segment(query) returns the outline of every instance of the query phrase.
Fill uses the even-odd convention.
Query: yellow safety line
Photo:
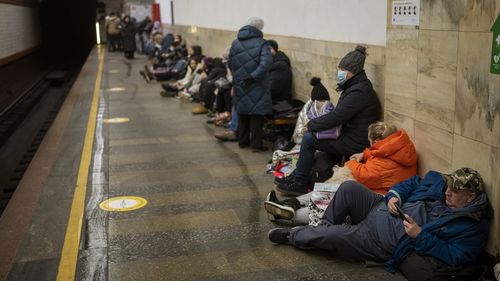
[[[95,133],[97,113],[104,60],[104,48],[97,46],[99,64],[94,88],[93,95],[82,153],[72,205],[68,223],[66,231],[65,238],[58,270],[57,281],[73,281],[75,277],[82,223],[90,165],[92,157],[92,151]]]

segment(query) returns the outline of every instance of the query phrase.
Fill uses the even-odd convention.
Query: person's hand
[[[250,87],[254,82],[255,84],[256,80],[250,76],[250,77],[244,79],[243,82],[244,87]]]
[[[308,132],[308,128],[307,126],[308,122],[307,120],[302,128],[301,132],[302,134],[306,134]]]
[[[399,199],[397,197],[394,197],[390,198],[387,204],[388,210],[391,214],[396,215],[398,214],[398,211],[396,207],[395,208],[395,204],[398,204]]]
[[[350,160],[354,160],[358,162],[361,162],[363,158],[363,152],[359,152],[361,153],[357,153],[350,156]]]
[[[406,220],[403,221],[405,231],[409,237],[414,238],[415,238],[421,233],[422,229],[410,216],[406,215],[405,214]]]

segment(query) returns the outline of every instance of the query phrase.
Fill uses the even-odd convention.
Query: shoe
[[[307,185],[299,185],[294,181],[290,183],[280,184],[279,182],[276,186],[276,189],[282,193],[287,195],[298,196],[302,195],[307,193],[308,191]]]
[[[290,244],[289,240],[289,236],[290,234],[288,230],[284,228],[273,228],[275,229],[271,229],[268,233],[268,237],[270,241],[276,244]]]
[[[284,219],[291,220],[295,215],[295,210],[291,207],[283,205],[281,205],[275,202],[269,201],[265,201],[264,203],[264,207],[268,214],[272,214],[273,215],[275,220],[278,219]]]
[[[140,74],[146,81],[148,84],[150,81],[150,80],[149,76],[148,76],[146,71],[144,70],[143,70],[139,72]]]
[[[192,98],[190,94],[184,91],[180,91],[182,92],[178,92],[178,96],[179,96],[182,102],[191,102],[192,100]]]
[[[200,104],[196,106],[192,109],[192,114],[204,114],[208,112],[208,111],[209,110],[202,105]]]
[[[211,117],[207,119],[206,123],[209,124],[214,124],[215,120],[215,117]]]
[[[162,83],[161,86],[164,90],[168,92],[169,91],[178,91],[178,88],[174,86],[173,86],[169,83]]]
[[[160,94],[162,97],[176,97],[177,95],[177,93],[172,91],[161,91]]]
[[[237,141],[237,137],[235,133],[236,132],[234,132],[230,130],[223,131],[225,132],[215,134],[214,137],[221,141],[231,141],[229,142]]]
[[[264,201],[277,202],[278,202],[278,197],[277,199],[276,193],[273,189],[272,191],[270,191],[266,197],[266,200]],[[268,212],[267,213],[267,214],[269,221],[273,222],[276,221],[276,217],[272,214]]]

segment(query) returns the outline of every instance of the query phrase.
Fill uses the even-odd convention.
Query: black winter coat
[[[234,102],[237,114],[252,115],[270,115],[272,112],[272,105],[268,72],[272,62],[272,57],[268,43],[263,38],[262,32],[255,27],[247,25],[241,28],[238,33],[237,38],[232,44],[229,55],[229,67],[233,74],[234,96]],[[244,83],[244,80],[251,81],[251,83]]]
[[[275,55],[273,59],[273,63],[270,69],[269,74],[270,78],[272,102],[274,104],[281,100],[290,100],[292,95],[291,91],[292,87],[292,72],[290,66],[290,61],[287,55],[280,51],[278,51]]]
[[[135,26],[131,21],[123,26],[121,30],[121,34],[123,39],[123,50],[126,52],[134,52],[136,49],[136,44],[135,40],[136,28]]]
[[[380,119],[381,111],[380,103],[371,83],[364,71],[353,77],[340,86],[343,91],[340,97],[337,105],[333,111],[317,118],[310,120],[307,125],[309,132],[317,132],[332,128],[342,124],[341,136],[336,140],[331,140],[332,144],[338,152],[345,156],[348,156],[363,151],[364,148],[369,147],[368,134],[368,126]]]

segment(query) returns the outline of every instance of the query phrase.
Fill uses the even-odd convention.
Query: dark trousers
[[[338,152],[335,149],[331,144],[332,140],[319,140],[311,133],[306,133],[303,137],[301,145],[300,150],[299,158],[297,163],[296,168],[293,173],[294,179],[296,184],[303,185],[308,185],[310,173],[313,166],[315,158],[315,154],[317,150],[321,151],[326,152],[333,158],[337,159],[341,159],[342,155]]]
[[[443,281],[452,280],[456,281],[477,280],[485,273],[485,268],[477,264],[470,264],[453,267],[446,264],[433,257],[427,256],[422,256],[415,252],[414,252],[407,256],[400,266],[399,269],[409,281]]]
[[[265,121],[264,116],[258,115],[246,115],[242,114],[238,116],[238,142],[240,147],[250,147],[255,149],[259,149],[263,148],[263,126]]]
[[[216,97],[216,112],[220,113],[225,112],[231,112],[231,102],[232,100],[231,93],[230,89],[219,89],[218,93]]]
[[[381,249],[377,244],[376,223],[376,212],[373,212],[382,204],[384,204],[384,197],[368,189],[362,185],[353,181],[347,181],[340,186],[333,199],[325,212],[321,223],[317,226],[307,226],[291,229],[289,239],[290,244],[302,248],[316,248],[335,251],[341,256],[351,258],[366,260],[383,261],[389,258],[390,254]],[[343,223],[349,215],[351,223],[349,224]]]

